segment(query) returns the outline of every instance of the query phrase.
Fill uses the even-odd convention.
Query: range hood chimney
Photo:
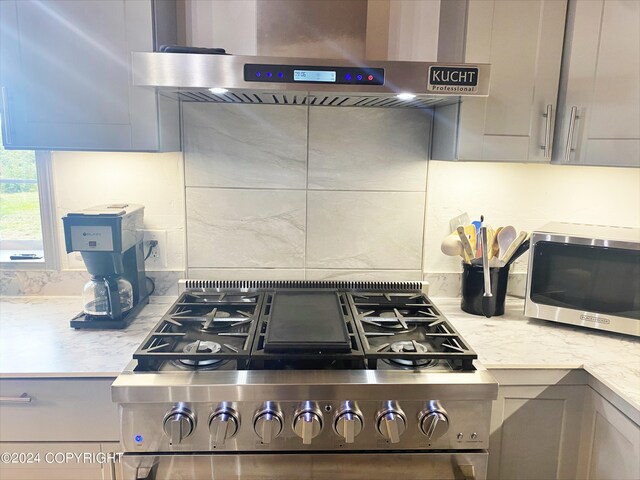
[[[366,59],[367,10],[368,0],[332,1],[329,5],[326,1],[318,0],[303,1],[295,0],[271,0],[269,1],[258,1],[256,6],[257,42],[256,48],[258,56],[315,58],[324,59]]]

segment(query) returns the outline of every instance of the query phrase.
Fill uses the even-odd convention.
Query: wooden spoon
[[[462,243],[456,231],[443,239],[441,246],[441,250],[445,255],[452,256],[460,256],[464,258],[464,252]]]
[[[471,224],[464,226],[464,230],[466,234],[472,249],[474,255],[471,259],[475,258],[475,252],[477,251],[477,247],[476,230],[475,226]]]
[[[495,234],[493,238],[493,242],[491,243],[490,252],[490,259],[499,256],[499,249],[498,236],[501,231],[502,231],[503,227],[499,227],[495,230]]]

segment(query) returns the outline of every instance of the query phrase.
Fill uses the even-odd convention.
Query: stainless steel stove
[[[135,352],[134,359],[112,386],[113,398],[120,406],[125,479],[286,479],[389,478],[392,474],[404,478],[436,479],[486,478],[491,406],[497,395],[497,382],[478,364],[473,350],[426,296],[420,282],[230,282],[183,280],[183,292]]]

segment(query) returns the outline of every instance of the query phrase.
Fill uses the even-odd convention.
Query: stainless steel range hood
[[[453,64],[395,61],[354,61],[346,59],[331,60],[311,58],[244,56],[186,53],[133,52],[133,84],[137,86],[154,87],[164,94],[175,96],[185,102],[207,102],[296,105],[305,104],[328,106],[422,108],[458,102],[462,96],[485,96],[489,95],[490,64]]]

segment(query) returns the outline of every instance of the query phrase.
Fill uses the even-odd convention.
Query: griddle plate
[[[268,353],[288,352],[315,353],[349,353],[351,349],[351,344],[338,294],[334,292],[277,292],[274,297],[265,338],[264,351]]]

